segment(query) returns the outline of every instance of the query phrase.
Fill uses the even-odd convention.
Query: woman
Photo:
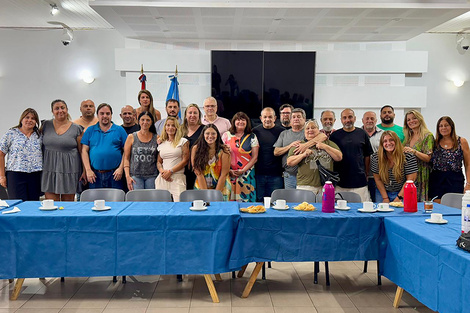
[[[159,111],[154,108],[153,103],[153,97],[149,90],[141,90],[138,94],[138,101],[140,105],[140,107],[136,109],[136,115],[139,116],[142,112],[146,111],[150,112],[153,116],[155,121],[157,121],[161,119],[161,115]]]
[[[196,142],[192,149],[191,158],[192,165],[197,178],[195,184],[194,189],[215,189],[221,191],[225,201],[230,200],[231,192],[231,186],[229,174],[230,168],[230,153],[228,148],[224,145],[217,128],[214,124],[209,124],[203,127],[202,134]]]
[[[51,107],[54,119],[45,121],[42,126],[43,142],[43,170],[41,184],[41,189],[45,194],[45,198],[57,201],[74,201],[75,195],[80,180],[86,180],[86,174],[82,169],[81,156],[81,139],[83,132],[83,127],[71,122],[67,104],[62,100],[58,99],[51,102]]]
[[[470,189],[470,184],[468,180],[470,176],[470,152],[468,142],[465,138],[456,135],[455,125],[452,119],[447,116],[443,116],[437,121],[436,138],[434,150],[431,160],[432,170],[430,177],[429,196],[431,198],[437,196],[439,204],[442,196],[446,193],[462,193]],[[462,162],[465,167],[465,171],[468,183],[464,183],[464,176],[462,170]]]
[[[201,120],[201,112],[197,104],[192,104],[188,105],[185,111],[184,120],[182,127],[183,131],[183,135],[189,142],[189,150],[192,151],[192,148],[199,137],[202,131],[203,127]],[[185,168],[186,184],[187,189],[193,189],[196,180],[196,176],[194,172],[191,168],[191,162],[188,162],[188,164]]]
[[[18,125],[8,130],[0,140],[0,183],[4,188],[8,188],[9,197],[12,199],[20,199],[24,201],[38,201],[41,194],[41,174],[43,162],[42,155],[42,137],[39,131],[39,118],[37,113],[33,108],[28,108],[21,114]],[[8,161],[5,167],[5,157],[8,153]]]
[[[418,169],[417,178],[415,183],[417,188],[418,201],[421,202],[428,200],[428,187],[430,172],[430,162],[434,144],[434,138],[432,134],[428,129],[421,113],[415,110],[410,110],[405,115],[403,131],[405,136],[404,145],[404,152],[406,152],[414,154],[417,160]]]
[[[187,139],[182,137],[182,131],[177,119],[173,117],[168,117],[165,122],[162,133],[161,139],[162,143],[158,145],[158,150],[159,152],[157,166],[159,174],[155,181],[156,188],[168,190],[172,195],[175,202],[179,201],[180,193],[186,189],[186,181],[184,173],[184,168],[189,160],[189,143]]]
[[[287,161],[287,166],[294,166],[298,165],[297,180],[297,189],[309,190],[317,194],[322,191],[322,186],[316,161],[319,160],[321,165],[332,171],[333,169],[333,161],[342,161],[342,154],[337,145],[333,142],[329,140],[325,140],[324,142],[318,143],[313,147],[300,154],[294,154],[294,150],[298,147],[294,147],[289,150]],[[306,122],[304,130],[305,134],[306,142],[316,137],[320,133],[317,122],[314,119]]]
[[[246,114],[242,112],[238,112],[233,117],[231,121],[231,126],[229,130],[223,134],[222,141],[229,147],[231,154],[231,165],[230,174],[232,186],[232,200],[247,202],[256,202],[255,176],[254,165],[258,159],[259,145],[256,135],[252,132],[250,120]]]
[[[127,184],[129,190],[142,189],[155,189],[155,180],[158,174],[157,163],[157,137],[153,115],[147,111],[143,111],[138,117],[138,122],[140,126],[140,130],[131,134],[129,134],[124,147],[124,171],[126,176]]]
[[[380,139],[378,151],[371,156],[371,168],[376,184],[376,201],[385,203],[394,202],[402,202],[403,198],[405,181],[410,180],[416,180],[418,170],[416,158],[413,154],[403,151],[403,146],[396,133],[392,131],[384,131]]]

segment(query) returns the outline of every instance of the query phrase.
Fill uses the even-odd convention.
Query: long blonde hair
[[[379,175],[382,181],[386,184],[390,184],[389,171],[389,162],[392,163],[393,161],[393,167],[392,171],[396,181],[399,182],[402,180],[403,170],[406,160],[403,150],[403,146],[400,140],[395,132],[391,131],[384,131],[380,139],[379,147],[378,152],[378,157]],[[385,136],[390,136],[395,143],[395,147],[390,160],[386,151],[383,146]]]
[[[169,140],[169,137],[167,133],[166,132],[166,126],[169,121],[173,121],[174,125],[175,125],[176,129],[175,137],[172,143],[173,147],[176,147],[180,141],[183,136],[182,132],[182,128],[175,117],[167,117],[163,128],[161,137],[162,141],[166,141]]]
[[[403,129],[405,137],[404,143],[405,145],[409,144],[413,135],[413,130],[408,127],[407,122],[407,115],[412,114],[416,117],[420,124],[419,127],[419,140],[421,141],[425,139],[427,135],[431,133],[428,129],[423,116],[419,111],[413,109],[406,112],[404,119],[404,124]]]

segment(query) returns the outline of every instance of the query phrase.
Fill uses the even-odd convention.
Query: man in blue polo
[[[97,109],[98,123],[89,127],[85,132],[81,140],[82,146],[82,159],[86,172],[87,179],[90,184],[90,188],[113,188],[122,189],[121,179],[123,171],[122,155],[125,142],[127,138],[127,133],[122,127],[112,123],[112,107],[108,104],[102,102]]]

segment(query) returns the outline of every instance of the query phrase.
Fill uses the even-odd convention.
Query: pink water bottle
[[[322,212],[329,213],[334,213],[335,211],[335,207],[334,209],[335,203],[335,189],[331,181],[326,181],[324,186],[323,186],[322,207]]]
[[[414,213],[412,212],[417,212],[417,189],[413,181],[412,180],[408,180],[405,184],[404,189],[404,211]]]

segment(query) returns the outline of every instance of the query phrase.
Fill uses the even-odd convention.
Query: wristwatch
[[[403,197],[399,195],[397,195],[397,198],[401,200],[402,201],[403,201]]]

